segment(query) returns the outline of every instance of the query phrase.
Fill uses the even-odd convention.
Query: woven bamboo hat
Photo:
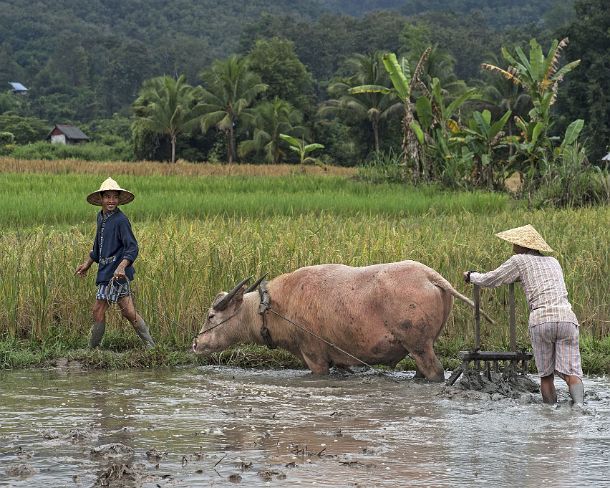
[[[134,194],[120,187],[116,181],[109,177],[103,182],[98,190],[92,193],[87,196],[87,202],[93,205],[100,206],[102,205],[102,192],[107,191],[119,191],[119,205],[126,204],[130,203],[135,198]]]
[[[495,234],[499,238],[522,247],[543,252],[554,252],[552,248],[548,245],[539,233],[535,229],[532,225],[529,224],[524,226],[515,228]]]

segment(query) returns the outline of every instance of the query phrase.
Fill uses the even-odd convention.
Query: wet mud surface
[[[513,387],[507,395],[486,384],[477,389],[420,382],[410,373],[359,373],[316,377],[303,370],[267,371],[208,367],[166,371],[88,372],[62,368],[46,371],[0,372],[0,486],[55,487],[285,486],[289,485],[342,487],[399,486],[541,486],[601,486],[610,484],[610,379],[603,377],[585,378],[586,406],[583,411],[570,408],[566,386],[557,381],[559,404],[554,407],[543,405],[538,391]]]

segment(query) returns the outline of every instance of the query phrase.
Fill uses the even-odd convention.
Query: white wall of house
[[[56,144],[66,144],[66,138],[64,134],[60,134],[56,135],[52,135],[51,138],[51,143]]]

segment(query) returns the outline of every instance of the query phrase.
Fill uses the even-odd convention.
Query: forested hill
[[[218,0],[88,0],[40,0],[17,3],[0,0],[0,93],[9,88],[8,81],[19,81],[30,89],[31,113],[48,120],[89,120],[128,110],[144,80],[155,76],[185,74],[191,83],[197,83],[202,69],[209,67],[213,60],[222,59],[235,52],[247,53],[256,38],[281,36],[294,42],[297,54],[320,83],[327,81],[347,56],[376,49],[397,50],[404,26],[414,14],[437,16],[428,20],[429,32],[443,36],[441,44],[470,43],[452,53],[457,61],[457,74],[468,79],[477,68],[483,50],[497,51],[498,45],[497,24],[508,26],[538,24],[550,7],[572,2],[563,0],[386,0]],[[383,14],[382,9],[394,9]]]
[[[527,0],[320,0],[324,8],[337,13],[352,15],[363,15],[369,12],[379,10],[392,10],[406,16],[411,16],[427,12],[448,12],[468,14],[474,11],[480,12],[489,24],[501,27],[513,26],[527,24],[534,18],[539,18],[557,2],[553,0],[539,0],[535,1]]]

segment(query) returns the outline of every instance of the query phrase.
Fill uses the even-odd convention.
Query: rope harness
[[[301,330],[311,335],[340,352],[350,357],[370,369],[375,369],[370,365],[362,360],[322,337],[303,326],[286,317],[275,310],[271,306],[271,299],[267,287],[267,281],[261,281],[258,289],[260,301],[258,312],[262,319],[261,336],[266,345],[271,349],[275,349],[277,347],[272,338],[267,325],[267,312],[270,312]],[[201,334],[204,334],[224,324],[237,315],[237,312],[218,323],[202,331]]]
[[[267,280],[260,283],[259,294],[261,300],[258,313],[262,316],[263,322],[261,330],[261,334],[266,344],[271,348],[275,348],[266,321],[266,311],[270,312],[301,330],[311,335],[340,352],[350,357],[370,369],[374,368],[364,361],[360,359],[331,342],[327,340],[303,326],[295,322],[281,314],[272,308],[270,304],[270,296],[267,289]]]
[[[127,296],[130,291],[130,286],[129,279],[125,276],[124,280],[120,281],[113,276],[113,277],[109,282],[105,289],[106,302],[110,305],[117,303],[122,296]]]

